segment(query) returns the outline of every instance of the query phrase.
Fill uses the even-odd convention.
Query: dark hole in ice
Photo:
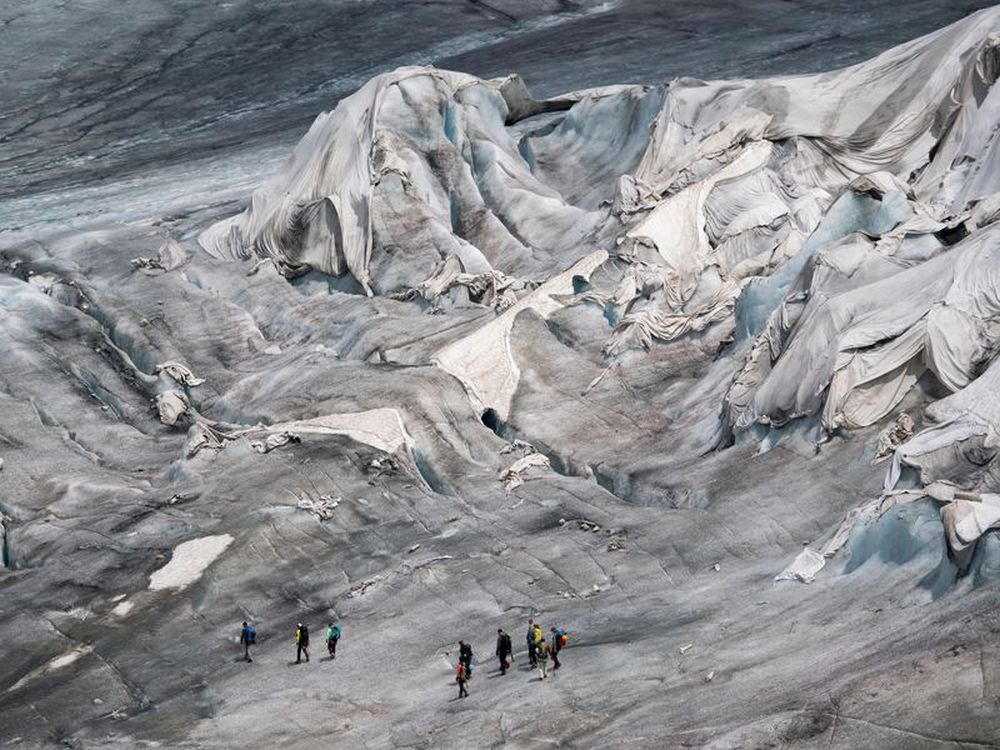
[[[0,559],[2,559],[2,566],[5,568],[14,568],[14,556],[10,541],[10,533],[5,524],[0,526],[0,533],[2,533],[2,550],[0,550]]]
[[[481,416],[481,420],[484,425],[500,437],[505,437],[501,434],[503,429],[503,425],[496,411],[491,408],[487,408]]]
[[[946,245],[950,246],[956,244],[966,237],[969,233],[963,222],[954,227],[946,227],[934,233],[936,238]]]

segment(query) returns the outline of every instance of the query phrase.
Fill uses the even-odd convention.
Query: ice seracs
[[[851,67],[829,73],[753,80],[704,81],[682,78],[656,86],[618,86],[536,101],[517,77],[489,80],[432,68],[411,67],[378,76],[316,121],[284,167],[253,195],[245,212],[210,227],[199,238],[204,249],[220,258],[273,261],[286,276],[317,270],[352,282],[341,288],[403,301],[422,311],[464,316],[406,364],[434,365],[460,380],[476,410],[504,424],[516,414],[522,370],[511,339],[516,320],[599,313],[604,344],[583,354],[598,371],[585,395],[611,366],[625,366],[657,343],[683,339],[725,341],[716,368],[717,382],[697,397],[718,399],[718,414],[701,425],[721,449],[750,432],[768,448],[794,423],[808,424],[813,441],[888,421],[922,378],[957,396],[986,376],[1000,346],[1000,264],[997,260],[1000,166],[996,122],[1000,116],[998,11],[991,9]],[[945,428],[901,429],[879,448],[881,457],[895,451],[891,472],[969,428],[971,417],[954,417]],[[955,505],[953,547],[989,521],[979,505],[971,517]],[[808,579],[827,552],[801,562],[793,577]],[[163,403],[167,419],[183,405]]]

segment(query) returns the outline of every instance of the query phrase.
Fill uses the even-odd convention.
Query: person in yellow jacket
[[[301,663],[301,658],[304,653],[306,662],[310,661],[308,649],[309,645],[309,634],[308,627],[299,622],[295,635],[295,640],[297,648],[297,657],[296,664]]]

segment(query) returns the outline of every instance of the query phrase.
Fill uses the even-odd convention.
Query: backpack
[[[309,632],[307,626],[303,625],[300,629],[300,643],[307,644],[309,640]]]
[[[256,634],[255,630],[253,626],[248,626],[245,631],[245,639],[247,644],[255,644],[256,640]]]
[[[555,633],[557,643],[560,648],[564,647],[568,639],[567,635],[563,630],[557,629]]]
[[[504,633],[503,640],[503,646],[507,653],[513,653],[512,642],[510,636]]]

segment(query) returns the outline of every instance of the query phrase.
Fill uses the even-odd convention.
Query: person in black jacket
[[[561,665],[558,658],[558,655],[564,645],[565,637],[563,631],[553,626],[550,629],[551,635],[550,653],[553,661],[552,670],[559,669]]]
[[[464,642],[465,641],[459,640],[459,659],[460,663],[464,664],[467,672],[471,671],[471,664],[473,656],[471,645]]]
[[[503,629],[498,629],[497,645],[496,652],[499,662],[501,674],[505,674],[509,666],[508,658],[512,653],[512,642],[510,636],[505,633]]]

